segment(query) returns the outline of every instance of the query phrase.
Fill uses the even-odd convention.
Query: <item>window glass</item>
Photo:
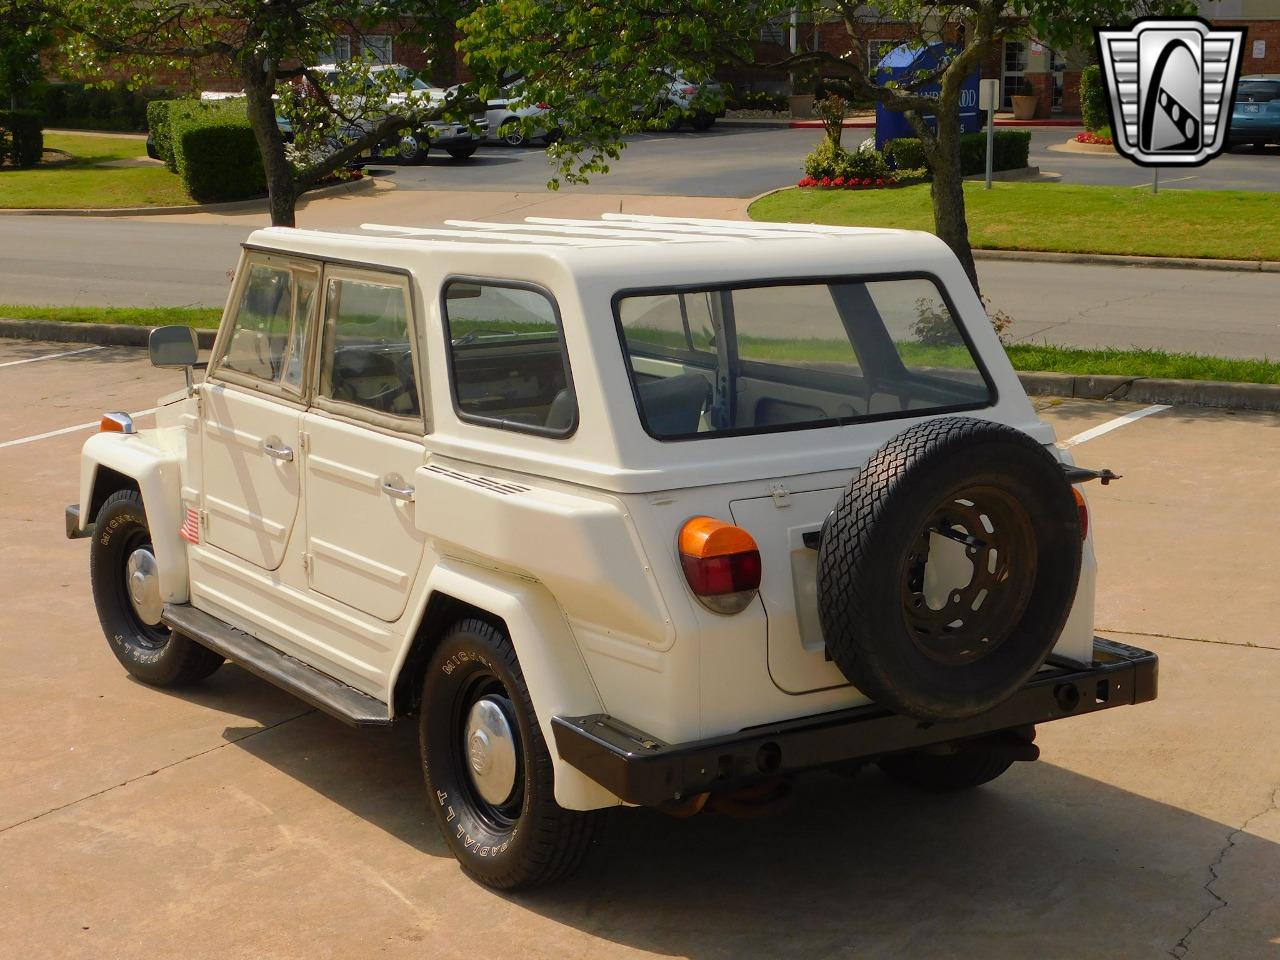
[[[409,333],[407,293],[403,285],[345,278],[330,278],[326,288],[324,334],[320,368],[320,394],[330,399],[363,407],[378,413],[407,418],[420,418],[421,409]]]
[[[650,433],[660,439],[837,425],[862,420],[977,407],[991,403],[990,388],[938,288],[931,280],[911,278],[864,282],[796,283],[638,295],[620,299],[617,313],[642,420]]]
[[[567,435],[577,426],[578,410],[564,351],[561,330],[553,304],[545,294],[531,289],[483,282],[451,281],[445,288],[444,303],[455,404],[461,416],[510,429]]]
[[[278,383],[295,392],[300,391],[306,356],[306,341],[318,280],[316,271],[252,262],[236,312],[231,336],[219,366],[265,382]]]
[[[392,38],[387,35],[365,35],[362,41],[362,51],[375,62],[381,64],[390,64],[392,60]]]

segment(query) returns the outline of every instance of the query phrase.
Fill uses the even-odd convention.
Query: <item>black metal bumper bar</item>
[[[985,735],[1008,728],[1041,723],[1156,699],[1159,661],[1155,653],[1095,637],[1093,663],[1087,668],[1054,660],[1008,701],[985,713],[965,720],[929,724],[871,705],[749,728],[734,734],[670,745],[606,714],[551,719],[559,756],[628,803],[651,805],[757,779]]]

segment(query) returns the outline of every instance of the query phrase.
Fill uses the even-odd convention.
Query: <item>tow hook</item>
[[[1121,479],[1122,475],[1116,474],[1107,467],[1097,471],[1065,463],[1060,463],[1069,484],[1084,483],[1095,479],[1100,480],[1103,486],[1108,485],[1111,481]]]

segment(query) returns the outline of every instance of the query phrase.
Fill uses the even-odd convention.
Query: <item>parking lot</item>
[[[77,498],[79,447],[103,410],[144,411],[182,378],[150,367],[141,350],[0,341],[0,570],[6,587],[0,620],[0,950],[3,957],[432,958],[863,958],[1273,957],[1280,953],[1280,601],[1275,470],[1280,457],[1280,416],[1179,407],[1163,410],[1075,445],[1076,461],[1125,475],[1116,485],[1088,488],[1099,560],[1098,633],[1161,654],[1159,700],[1042,727],[1042,759],[964,796],[918,795],[868,769],[854,780],[823,774],[801,779],[788,807],[769,819],[743,820],[710,813],[679,821],[651,811],[618,811],[583,873],[564,885],[530,895],[500,896],[465,879],[426,816],[413,729],[351,730],[230,665],[192,691],[159,691],[131,681],[107,649],[89,597],[86,542],[64,540],[62,509]],[[1138,408],[1133,404],[1043,400],[1043,414],[1064,441]]]

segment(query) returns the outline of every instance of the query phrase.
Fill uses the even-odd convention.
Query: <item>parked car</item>
[[[670,130],[676,130],[686,122],[696,131],[708,130],[718,117],[724,117],[726,110],[726,98],[721,84],[712,77],[697,84],[688,80],[680,70],[667,70],[662,72],[666,82],[653,107],[654,113],[661,113],[673,107],[681,111],[680,116],[670,124]]]
[[[1230,145],[1249,143],[1260,149],[1268,144],[1280,144],[1280,75],[1255,75],[1241,78],[1238,84],[1228,135]]]
[[[521,86],[517,83],[503,89],[501,97],[488,101],[486,115],[490,137],[514,147],[523,146],[534,140],[541,140],[545,143],[551,143],[558,135],[559,131],[549,124],[541,124],[536,122],[547,115],[549,108],[546,103],[526,103],[521,96]],[[523,121],[533,120],[532,129],[528,129]]]
[[[1096,568],[1083,483],[1114,476],[1076,466],[1030,403],[955,254],[930,233],[612,215],[601,221],[547,220],[425,228],[367,225],[359,235],[269,227],[247,239],[203,382],[194,383],[195,333],[181,326],[151,332],[152,363],[186,371],[187,387],[160,400],[153,429],[111,412],[81,450],[79,502],[66,508],[67,536],[88,538],[91,591],[110,650],[135,679],[161,687],[196,683],[230,659],[351,725],[417,723],[428,804],[448,847],[472,877],[496,888],[528,887],[567,875],[588,852],[599,809],[628,803],[690,815],[709,803],[775,794],[805,770],[876,763],[889,775],[930,791],[973,788],[1036,756],[1035,725],[1154,699],[1157,656],[1093,636]]]

